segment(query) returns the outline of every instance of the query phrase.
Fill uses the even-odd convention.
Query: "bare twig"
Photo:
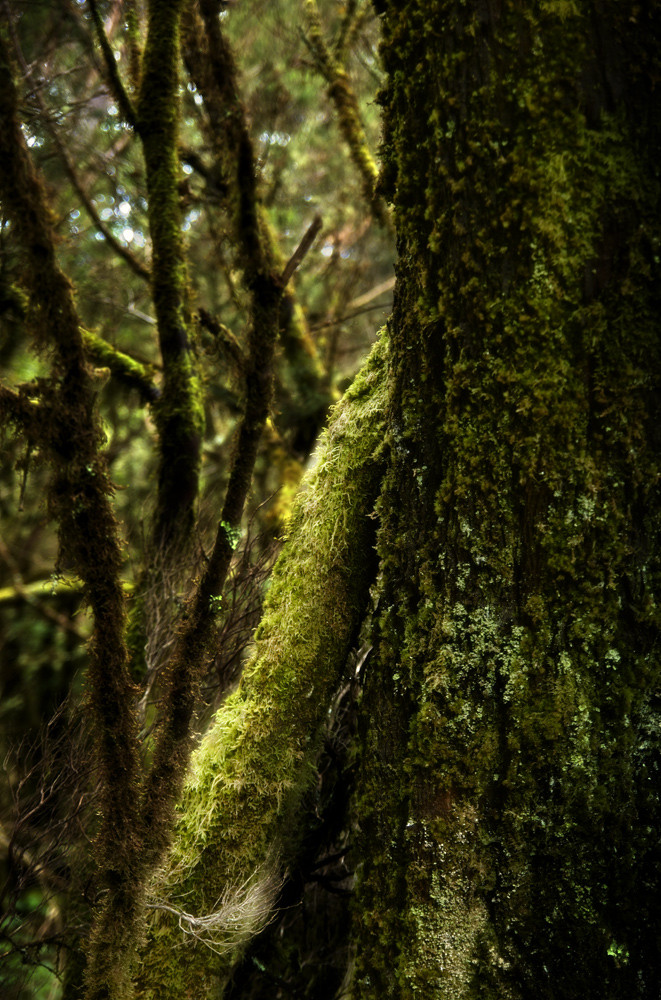
[[[282,286],[286,285],[305,257],[311,248],[322,226],[322,218],[318,213],[306,231],[301,241],[284,268],[281,278]]]

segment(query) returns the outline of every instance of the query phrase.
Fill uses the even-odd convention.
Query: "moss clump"
[[[219,900],[260,898],[260,907],[246,905],[244,924],[219,923],[215,930],[215,949],[228,952],[221,960],[206,948],[182,951],[187,941],[172,913],[156,910],[142,959],[141,995],[184,997],[193,992],[205,994],[216,979],[223,981],[243,943],[262,921],[279,884],[274,872],[285,868],[300,834],[296,820],[302,799],[314,777],[319,744],[328,710],[361,619],[374,568],[372,511],[383,467],[380,454],[385,396],[385,341],[381,340],[358,378],[335,411],[291,516],[290,534],[271,581],[263,620],[255,636],[255,653],[238,690],[225,703],[194,757],[180,809],[174,842],[166,871],[152,887],[152,896],[199,918],[220,909]]]

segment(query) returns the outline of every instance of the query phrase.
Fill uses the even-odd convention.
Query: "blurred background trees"
[[[167,433],[163,420],[164,344],[151,276],[154,257],[145,151],[135,119],[140,100],[142,52],[147,31],[147,5],[135,0],[90,3],[2,1],[0,27],[17,88],[22,134],[52,209],[57,261],[73,285],[88,363],[93,367],[122,552],[121,584],[131,597],[132,678],[142,686],[141,716],[146,733],[153,723],[160,676],[182,608],[209,555],[246,408],[251,333],[256,322],[240,187],[251,170],[260,250],[270,270],[282,274],[308,230],[314,242],[295,259],[279,307],[272,411],[261,437],[243,513],[231,527],[233,543],[241,534],[222,593],[214,596],[214,655],[201,679],[203,716],[235,682],[252,629],[259,617],[264,583],[286,526],[288,507],[330,405],[350,382],[392,303],[393,238],[387,211],[375,184],[378,119],[374,99],[381,81],[375,15],[369,2],[259,2],[217,5],[226,61],[222,87],[206,32],[214,4],[187,7],[182,18],[176,189],[182,244],[180,308],[203,426],[190,536],[165,572],[155,533],[159,518],[182,519],[180,509],[157,510]],[[36,402],[52,376],[49,349],[34,350],[35,316],[26,291],[26,272],[36,267],[11,220],[11,206],[3,203],[0,236],[0,356],[4,386],[0,499],[0,749],[3,761],[0,850],[2,980],[12,996],[58,996],[57,969],[83,915],[61,906],[73,883],[83,910],[91,893],[88,841],[94,834],[94,788],[88,730],[81,707],[92,619],[81,603],[81,585],[48,511],[48,449],[16,430],[10,394]],[[252,149],[252,168],[241,159],[245,136]]]

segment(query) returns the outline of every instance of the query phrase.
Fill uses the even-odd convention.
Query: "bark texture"
[[[365,704],[363,783],[357,809],[363,834],[363,870],[355,909],[356,963],[352,1000],[395,998],[652,997],[659,996],[658,801],[659,559],[659,206],[658,9],[629,3],[412,2],[379,4],[384,28],[385,186],[395,207],[399,255],[390,376],[389,439],[392,460],[379,503],[382,588],[377,665],[370,674]]]

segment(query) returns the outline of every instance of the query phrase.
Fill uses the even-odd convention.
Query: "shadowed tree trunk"
[[[97,902],[83,986],[70,959],[66,996],[126,999],[299,996],[361,1000],[657,999],[661,991],[659,888],[659,702],[660,444],[660,8],[630,0],[391,0],[374,4],[383,22],[383,168],[375,191],[373,165],[366,170],[370,198],[392,204],[399,251],[394,311],[368,362],[334,412],[292,516],[288,541],[273,574],[251,662],[190,760],[196,698],[271,396],[270,370],[287,276],[263,242],[252,150],[244,116],[223,122],[238,151],[244,267],[251,308],[246,410],[215,546],[184,614],[164,687],[165,704],[144,771],[127,647],[121,552],[95,404],[96,380],[84,352],[101,359],[104,344],[83,331],[70,284],[56,261],[55,223],[28,152],[8,55],[0,51],[0,111],[5,121],[0,196],[27,263],[35,339],[52,350],[53,368],[37,395],[2,389],[0,410],[42,448],[54,469],[48,496],[63,551],[84,582],[93,615],[88,698],[98,738]],[[188,306],[179,214],[176,114],[179,4],[153,0],[136,113],[116,78],[117,103],[144,143],[153,250],[151,275],[164,371],[156,412],[160,454],[155,536],[178,557],[193,536],[203,413],[188,340]],[[306,876],[333,842],[355,862],[351,909],[329,919],[333,975],[290,920]],[[346,726],[346,757],[359,756],[329,796],[320,775],[342,692],[356,688],[362,682],[356,738]],[[317,4],[311,4],[314,50],[332,89],[345,79],[341,61],[317,31]],[[156,399],[149,372],[111,349],[111,362]],[[203,3],[204,24],[221,55],[217,4]],[[139,591],[129,644],[139,661],[143,624]],[[355,645],[367,637],[372,648],[356,670]],[[103,51],[112,80],[119,72],[108,40]],[[346,31],[358,5],[348,0]]]
[[[385,173],[399,235],[398,287],[392,322],[389,425],[390,465],[379,504],[382,584],[376,663],[368,677],[363,785],[358,804],[365,862],[357,899],[355,999],[394,997],[651,997],[659,995],[658,863],[652,857],[658,830],[658,704],[659,440],[658,75],[658,12],[625,3],[413,3],[384,3]]]

